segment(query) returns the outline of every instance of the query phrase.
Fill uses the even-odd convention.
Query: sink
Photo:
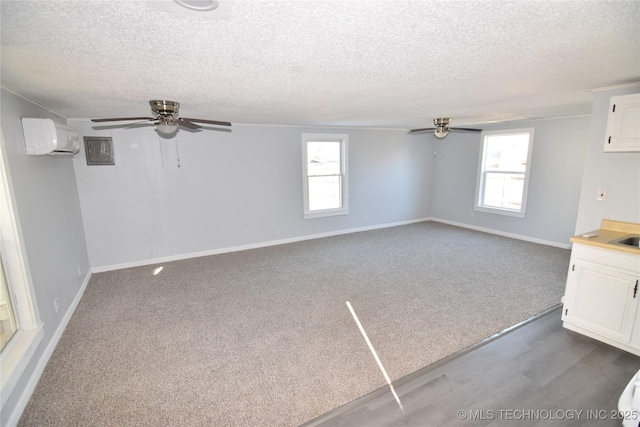
[[[633,234],[635,235],[629,235],[610,241],[609,243],[625,246],[635,247],[636,248],[640,248],[640,235],[639,235]]]

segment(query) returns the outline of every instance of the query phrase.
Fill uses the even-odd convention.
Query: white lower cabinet
[[[562,318],[564,327],[618,347],[640,356],[640,290],[638,289],[640,277],[640,256],[631,254],[574,243],[564,299]]]

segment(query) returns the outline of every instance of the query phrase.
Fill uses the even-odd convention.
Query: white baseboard
[[[428,220],[464,228],[472,229],[474,230],[502,236],[535,243],[566,249],[571,249],[571,244],[563,244],[556,242],[535,238],[527,236],[490,229],[452,221],[430,217]]]
[[[127,268],[164,263],[186,259],[213,255],[272,246],[327,237],[346,234],[405,225],[413,223],[429,221],[429,218],[421,218],[419,219],[354,228],[333,231],[290,238],[230,247],[211,250],[193,253],[189,253],[150,259],[106,266],[92,267],[92,272],[96,273],[117,270]]]
[[[88,271],[77,294],[65,313],[59,325],[41,356],[23,391],[7,421],[7,426],[12,426],[17,425],[20,418],[27,404],[30,399],[41,376],[52,354],[78,305],[91,278],[92,272]]]

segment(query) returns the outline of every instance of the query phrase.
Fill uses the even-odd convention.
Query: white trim
[[[17,92],[6,87],[0,85],[1,89],[6,91],[31,103],[62,119],[66,122],[69,119],[65,117],[56,112],[51,108],[34,99]],[[91,119],[86,119],[89,120]]]
[[[474,205],[473,211],[504,215],[523,218],[525,217],[525,213],[520,211],[512,210],[504,208],[480,206]]]
[[[336,209],[329,209],[318,211],[304,212],[304,219],[310,219],[324,217],[341,215],[345,215],[349,214],[349,208],[338,208]]]
[[[0,233],[4,237],[0,243],[3,243],[2,251],[4,263],[5,278],[13,298],[14,307],[19,329],[28,330],[38,328],[41,324],[36,302],[27,258],[22,242],[22,236],[20,231],[19,218],[15,216],[13,192],[5,160],[5,154],[3,150],[5,146],[2,134],[0,130],[0,180],[1,190],[5,196],[0,204]]]
[[[374,130],[398,132],[407,133],[406,128],[373,127],[361,126],[350,126],[332,125],[310,124],[282,124],[260,123],[251,123],[233,122],[234,128],[239,126],[250,127],[263,127],[286,128],[295,128],[309,130],[317,129],[338,130],[343,132],[347,129],[352,130]]]
[[[590,89],[592,93],[602,92],[607,91],[618,89],[623,89],[627,88],[638,87],[640,86],[640,82],[631,82],[633,83],[628,83],[624,84],[608,86],[595,88]]]
[[[491,229],[448,220],[430,217],[429,221],[437,222],[460,227],[502,236],[544,245],[566,249],[570,249],[572,244],[565,244],[527,236]]]
[[[97,273],[135,267],[158,264],[187,259],[253,249],[266,247],[315,239],[359,232],[393,227],[429,221],[429,218],[419,218],[421,219],[410,220],[355,228],[345,229],[309,235],[244,245],[223,248],[193,253],[182,254],[145,260],[96,267],[92,267],[92,272]]]
[[[584,113],[586,114],[576,114],[560,116],[548,117],[534,118],[519,120],[513,122],[511,123],[520,122],[534,122],[554,120],[560,120],[585,117],[589,117],[593,114],[589,113]],[[503,123],[498,123],[501,124]]]
[[[322,130],[337,130],[341,131],[350,130],[374,130],[407,133],[407,128],[419,126],[420,125],[400,127],[352,126],[329,125],[315,124],[283,124],[261,123],[246,123],[233,121],[233,128],[247,127],[295,128],[310,131],[315,129]],[[495,121],[475,121],[471,122],[465,121],[456,121],[456,126],[479,126],[483,125],[490,126],[507,125],[516,124],[520,122],[532,122],[552,120],[559,120],[583,117],[590,117],[592,113],[582,113],[559,116],[543,117],[525,117]],[[67,121],[91,122],[91,118],[81,117],[68,117]],[[24,98],[23,96],[5,88],[2,88],[16,95]],[[433,134],[424,133],[415,135],[429,135],[434,138]],[[622,85],[622,87],[637,85],[633,83],[628,85]],[[51,110],[47,110],[62,118],[64,118]],[[610,89],[620,88],[620,86],[612,86]],[[597,91],[597,89],[592,89],[592,91]]]
[[[7,420],[7,425],[17,425],[18,422],[37,385],[44,370],[52,354],[69,322],[81,299],[92,275],[90,270],[86,275],[80,288],[74,299],[65,313],[61,321],[39,359],[37,364],[19,398]]]
[[[14,211],[14,198],[4,150],[5,145],[1,128],[0,130],[0,195],[0,227],[3,263],[6,282],[11,296],[18,329],[10,341],[0,354],[0,408],[4,409],[4,405],[11,396],[15,387],[24,373],[44,335],[43,324],[40,319],[25,251],[24,250],[19,220]]]
[[[282,124],[260,123],[247,123],[237,122],[233,121],[233,128],[235,129],[241,127],[259,127],[282,128],[292,128],[310,130],[316,129],[323,130],[339,130],[344,132],[345,129],[352,130],[362,130],[366,131],[371,130],[375,130],[395,132],[407,133],[407,129],[405,127],[401,128],[377,127],[355,126],[351,126],[347,127],[338,125],[327,125],[305,124]],[[91,122],[91,118],[75,117],[71,117],[65,120],[72,121]],[[52,112],[54,114],[59,115]]]
[[[25,370],[44,336],[43,323],[37,327],[27,330],[19,329],[12,338],[0,355],[0,388],[2,391],[0,394],[0,405],[4,410],[4,405],[12,393],[15,387]]]

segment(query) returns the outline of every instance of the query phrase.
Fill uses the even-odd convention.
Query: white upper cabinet
[[[619,96],[615,96],[611,98],[604,149],[605,152],[627,152],[640,151],[640,94],[635,94]]]

